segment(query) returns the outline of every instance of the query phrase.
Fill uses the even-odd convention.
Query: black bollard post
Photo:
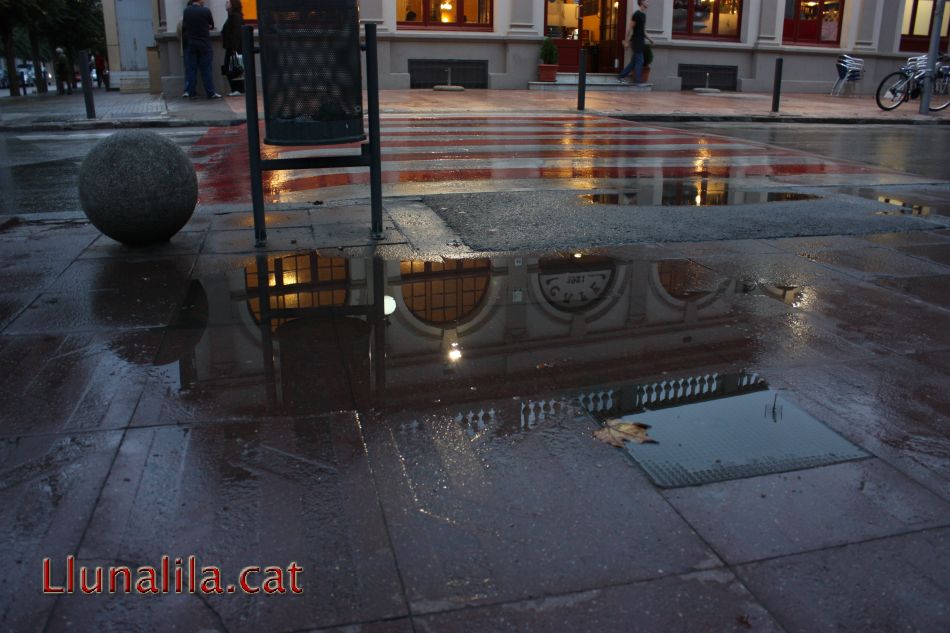
[[[777,58],[775,65],[775,72],[773,88],[772,113],[779,113],[779,105],[781,89],[783,58]]]
[[[255,55],[259,50],[255,48],[253,33],[254,29],[253,25],[246,25],[241,28],[244,66],[245,90],[245,100],[249,157],[250,182],[256,247],[262,247],[266,245],[267,236],[266,231],[266,218],[263,197],[259,123],[257,100],[256,59]]]
[[[87,119],[95,119],[96,117],[90,70],[89,69],[89,57],[88,50],[83,49],[79,53],[80,72],[81,78]]]
[[[366,76],[369,131],[370,159],[371,227],[371,238],[375,240],[382,240],[385,236],[383,227],[382,212],[381,161],[381,134],[379,110],[379,93],[376,24],[367,23],[365,27],[366,37]],[[448,79],[451,85],[451,73]]]
[[[586,50],[582,47],[579,52],[578,94],[577,110],[582,112],[585,108],[586,86]]]

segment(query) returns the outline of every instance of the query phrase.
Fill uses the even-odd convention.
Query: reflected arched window
[[[348,259],[340,257],[323,257],[316,253],[306,253],[267,258],[267,271],[260,270],[256,262],[245,268],[245,283],[248,306],[256,322],[260,323],[262,316],[262,299],[267,301],[267,315],[273,328],[297,316],[296,312],[314,308],[343,306],[347,304],[349,279]],[[262,286],[266,278],[266,287]]]
[[[538,277],[541,293],[552,306],[562,311],[573,312],[585,310],[598,303],[607,293],[612,283],[615,272],[615,265],[613,259],[608,257],[585,255],[581,256],[565,255],[560,257],[543,257],[539,262],[540,271]]]
[[[715,276],[711,270],[692,261],[683,259],[684,260],[665,260],[657,262],[657,270],[660,283],[669,295],[675,298],[686,301],[693,300],[709,294],[715,286]]]
[[[416,261],[401,261],[400,266],[403,298],[406,305],[417,318],[426,323],[437,326],[453,324],[467,320],[482,302],[487,292],[490,279],[490,259],[464,259],[438,262]]]

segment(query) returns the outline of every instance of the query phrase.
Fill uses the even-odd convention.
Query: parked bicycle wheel
[[[910,78],[904,73],[899,71],[890,74],[885,77],[880,84],[876,93],[876,101],[878,106],[885,111],[889,111],[896,108],[909,98]]]
[[[950,66],[937,67],[937,73],[933,85],[933,90],[929,107],[930,111],[940,111],[950,105]]]

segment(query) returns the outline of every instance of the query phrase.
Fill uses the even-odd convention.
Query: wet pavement
[[[204,166],[239,162],[220,135],[241,127],[179,130],[203,181],[202,200],[190,223],[167,244],[130,250],[99,234],[75,208],[7,208],[0,224],[0,519],[10,543],[0,551],[0,630],[442,631],[942,631],[950,627],[950,446],[948,431],[950,235],[947,184],[934,177],[639,122],[571,115],[573,152],[595,124],[633,137],[619,148],[601,143],[577,159],[533,154],[555,148],[532,141],[525,157],[487,159],[496,170],[483,179],[392,179],[385,202],[385,240],[372,241],[363,185],[295,186],[307,173],[269,184],[268,247],[254,248],[246,199]],[[159,567],[168,556],[172,591],[83,594],[81,570],[119,568]],[[704,164],[677,155],[604,156],[602,150],[642,151],[644,137],[682,145],[712,138]],[[651,442],[610,446],[593,434],[618,421],[643,425]],[[174,591],[174,570],[186,576],[191,556],[202,578],[221,577],[195,593]],[[272,595],[246,593],[237,580],[250,566],[253,588],[264,588],[265,566],[284,572]],[[69,556],[75,556],[74,593],[43,593],[43,559],[50,559],[49,586],[66,589]],[[477,168],[460,155],[434,159],[458,173]],[[401,172],[425,174],[425,159],[412,158]],[[567,161],[546,178],[542,160]],[[715,157],[716,145],[732,145],[733,155]],[[536,172],[507,179],[512,168]]]

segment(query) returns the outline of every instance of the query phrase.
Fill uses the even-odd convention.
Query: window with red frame
[[[907,0],[902,18],[901,39],[900,49],[908,51],[924,52],[929,50],[929,42],[933,27],[935,0]],[[948,26],[950,22],[950,7],[946,7],[944,13],[940,32],[941,42],[940,50],[947,50]]]
[[[484,29],[492,26],[492,0],[397,0],[397,19],[400,25],[407,28],[417,27],[422,28],[467,28]]]
[[[816,45],[837,46],[840,40],[841,22],[844,0],[786,0],[783,35],[783,42],[804,45]]]
[[[704,36],[728,39],[738,39],[741,20],[742,4],[741,0],[674,0],[673,7],[673,36]]]

